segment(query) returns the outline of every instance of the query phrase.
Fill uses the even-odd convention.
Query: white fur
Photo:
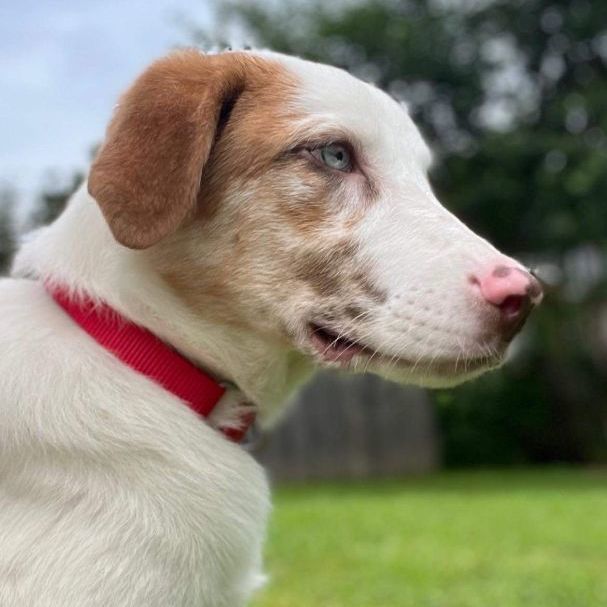
[[[261,577],[261,550],[269,507],[269,490],[263,471],[246,452],[213,429],[233,421],[242,394],[230,394],[206,424],[168,392],[121,364],[80,330],[46,294],[40,280],[50,280],[104,300],[127,317],[148,328],[207,370],[232,382],[258,409],[262,424],[274,418],[291,391],[311,373],[315,362],[295,343],[289,350],[252,332],[214,323],[186,307],[155,274],[146,251],[133,251],[116,243],[85,184],[74,196],[64,214],[53,224],[30,236],[16,258],[13,278],[0,281],[0,603],[4,607],[236,607],[244,604]],[[430,154],[406,112],[383,93],[335,69],[272,54],[297,75],[301,83],[300,107],[309,117],[293,129],[333,125],[349,129],[363,144],[381,187],[381,199],[356,228],[364,262],[372,264],[374,281],[390,293],[386,304],[376,313],[374,338],[393,355],[408,347],[412,356],[455,354],[472,345],[462,340],[474,321],[464,302],[456,302],[467,270],[500,257],[497,252],[454,219],[435,201],[425,175]],[[425,307],[432,308],[436,330],[423,329]],[[412,285],[426,291],[422,302],[408,294]],[[413,369],[405,378],[422,382],[428,379]],[[401,320],[407,312],[417,320],[412,325]],[[248,195],[233,188],[232,199]],[[306,310],[298,300],[289,310]],[[293,181],[294,195],[305,185]],[[435,346],[427,346],[434,331]],[[404,285],[403,268],[410,268]]]
[[[316,64],[266,51],[265,55],[281,62],[298,75],[302,86],[296,105],[305,116],[293,129],[307,132],[346,131],[359,145],[363,169],[379,189],[378,196],[354,231],[335,222],[335,229],[354,237],[359,246],[358,263],[370,269],[369,277],[376,286],[387,293],[387,300],[348,329],[382,356],[354,360],[353,370],[370,370],[403,382],[434,387],[445,386],[479,375],[488,368],[468,369],[467,359],[486,359],[488,367],[498,365],[504,352],[498,335],[484,330],[482,304],[468,282],[470,277],[498,265],[524,269],[519,262],[500,253],[488,242],[473,232],[440,204],[432,192],[427,173],[432,161],[432,155],[404,105],[374,86],[364,84],[344,71],[331,66]],[[344,214],[361,204],[360,186],[347,183],[343,197],[350,202]],[[448,359],[455,361],[455,371],[436,373],[431,363]]]
[[[8,279],[0,282],[0,334],[2,391],[0,415],[0,604],[4,606],[144,606],[188,605],[241,606],[259,580],[261,544],[269,505],[267,484],[262,470],[245,452],[199,420],[187,407],[150,381],[127,368],[93,342],[50,301],[39,282]]]

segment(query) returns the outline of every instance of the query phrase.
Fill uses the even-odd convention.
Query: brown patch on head
[[[343,208],[338,208],[340,200],[343,207],[348,207],[340,220],[345,229],[351,229],[363,218],[367,208],[366,204],[353,203],[353,191],[360,195],[362,201],[369,202],[378,192],[363,175],[340,174],[316,165],[305,154],[307,148],[347,136],[337,127],[324,131],[310,126],[310,122],[296,103],[291,103],[297,96],[299,83],[291,73],[277,64],[283,71],[268,81],[259,78],[256,86],[247,87],[240,96],[230,116],[229,122],[215,146],[204,174],[199,206],[204,213],[212,213],[221,202],[227,184],[257,181],[255,188],[255,199],[269,206],[285,220],[290,228],[307,237],[316,234],[330,223]]]
[[[335,211],[329,202],[334,199],[341,185],[340,179],[313,166],[303,155],[298,147],[300,137],[293,127],[302,117],[289,108],[288,100],[295,88],[295,84],[288,81],[287,87],[273,82],[271,87],[252,88],[244,92],[231,116],[230,122],[216,146],[203,177],[204,186],[201,192],[201,209],[212,212],[220,204],[226,189],[226,184],[257,181],[255,188],[255,199],[286,221],[288,226],[301,234],[308,235],[317,231],[334,216]]]
[[[362,174],[337,174],[316,165],[302,152],[310,135],[310,122],[292,102],[298,93],[298,80],[282,63],[269,57],[244,52],[205,56],[193,50],[172,55],[150,67],[126,94],[108,130],[108,137],[91,171],[88,188],[98,202],[114,234],[121,243],[134,248],[152,247],[144,256],[166,284],[188,308],[223,323],[271,331],[275,335],[289,325],[294,315],[286,311],[319,304],[337,316],[355,318],[369,299],[380,299],[368,280],[354,278],[360,268],[352,233],[368,207],[364,202],[372,193]]]
[[[357,249],[356,243],[348,241],[327,250],[310,250],[297,254],[294,264],[295,277],[309,285],[316,294],[325,297],[343,293],[347,288],[348,267],[352,265]]]
[[[388,295],[384,290],[378,288],[370,279],[368,273],[360,271],[353,277],[356,283],[364,294],[377,303],[382,304],[386,302]]]
[[[310,167],[308,162],[302,159],[290,163],[289,171],[291,175],[290,181],[297,184],[297,196],[293,196],[293,192],[287,188],[283,191],[278,193],[282,201],[280,209],[281,213],[291,227],[299,233],[308,237],[319,232],[334,219],[335,211],[331,206],[330,201],[335,198],[340,185],[336,180]]]
[[[245,93],[267,88],[276,92],[277,87],[284,93],[287,72],[277,64],[243,53],[204,55],[197,51],[189,50],[177,52],[151,65],[123,96],[108,129],[106,139],[92,166],[88,181],[89,192],[97,201],[116,239],[124,245],[134,248],[146,248],[175,230],[195,209],[200,190],[202,174],[214,145],[237,102]]]
[[[302,253],[298,253],[292,262],[296,279],[305,283],[313,292],[323,310],[323,317],[328,318],[329,313],[336,317],[352,320],[361,317],[368,308],[368,302],[383,304],[387,298],[387,294],[375,286],[369,277],[370,271],[360,267],[357,244],[350,239],[330,248],[320,246],[316,249],[308,249]]]
[[[343,310],[343,314],[352,320],[358,319],[364,315],[367,311],[366,309],[358,305],[354,304],[351,304],[346,306]]]

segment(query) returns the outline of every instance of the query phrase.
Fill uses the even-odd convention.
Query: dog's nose
[[[519,267],[503,265],[495,265],[487,271],[470,276],[470,283],[480,294],[483,299],[494,308],[498,310],[502,327],[506,338],[510,339],[522,325],[533,307],[541,302],[543,292],[540,283],[531,273]]]

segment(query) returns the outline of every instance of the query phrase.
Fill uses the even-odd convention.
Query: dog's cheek
[[[280,166],[260,177],[235,179],[214,206],[214,213],[200,216],[155,248],[155,264],[161,276],[190,309],[210,315],[219,321],[283,335],[290,332],[286,327],[318,310],[328,313],[349,304],[366,303],[370,289],[366,271],[357,257],[358,246],[352,236],[352,224],[357,222],[357,205],[346,208],[353,196],[347,197],[343,185],[294,162],[290,167]]]
[[[385,301],[385,295],[372,283],[370,270],[359,255],[359,246],[353,235],[356,226],[364,218],[368,201],[361,189],[360,179],[348,180],[348,176],[333,176],[329,178],[320,171],[311,169],[300,162],[285,166],[240,189],[248,201],[256,201],[254,206],[241,207],[240,225],[246,225],[246,262],[252,266],[257,264],[263,275],[261,282],[265,286],[255,294],[272,313],[286,323],[316,314],[349,316],[342,311],[347,306],[371,307],[378,300]],[[260,285],[259,276],[255,276],[253,289]],[[235,262],[242,264],[242,257]]]

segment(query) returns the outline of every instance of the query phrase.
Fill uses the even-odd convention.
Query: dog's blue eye
[[[323,163],[331,169],[348,172],[352,169],[352,164],[349,152],[345,146],[340,144],[329,144],[318,149],[319,156]]]

